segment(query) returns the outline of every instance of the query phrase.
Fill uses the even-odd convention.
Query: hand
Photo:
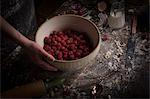
[[[26,50],[28,55],[29,55],[30,58],[31,56],[31,60],[37,65],[46,70],[53,71],[57,71],[57,69],[56,68],[52,66],[48,63],[41,59],[43,57],[44,58],[48,58],[53,61],[56,59],[52,56],[53,55],[48,54],[45,50],[36,43],[33,41],[32,41],[25,46],[25,50]]]
[[[11,39],[26,49],[27,52],[33,61],[35,63],[41,67],[46,70],[55,71],[57,71],[57,69],[49,64],[42,60],[41,57],[46,58],[48,58],[54,61],[55,59],[54,57],[50,55],[42,48],[36,43],[30,40],[23,35],[12,26],[4,19],[0,16],[0,25],[1,23],[0,28],[2,28],[4,30]]]

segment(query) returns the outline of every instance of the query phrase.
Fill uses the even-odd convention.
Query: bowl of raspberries
[[[101,42],[100,34],[99,30],[95,24],[89,20],[77,15],[59,15],[61,16],[56,16],[48,20],[41,25],[36,34],[35,39],[35,40],[42,48],[56,59],[57,60],[53,61],[46,59],[49,63],[53,65],[57,68],[63,71],[75,71],[84,67],[85,66],[94,59],[99,51],[100,47],[100,40]]]

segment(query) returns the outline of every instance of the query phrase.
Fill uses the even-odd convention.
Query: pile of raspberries
[[[53,31],[47,38],[47,35],[44,39],[44,45],[43,49],[56,58],[56,59],[61,60],[72,60],[79,59],[87,55],[92,51],[92,47],[89,39],[85,32],[79,32],[69,29],[70,30],[58,31]]]

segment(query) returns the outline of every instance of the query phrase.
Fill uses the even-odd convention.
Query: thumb
[[[41,51],[42,55],[50,60],[55,61],[55,58],[44,50],[43,48]]]

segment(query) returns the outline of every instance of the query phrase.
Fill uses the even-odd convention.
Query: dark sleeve
[[[35,30],[36,26],[35,13],[34,5],[34,1],[32,0],[1,0],[1,15],[14,27],[19,31],[25,35],[27,35]]]

